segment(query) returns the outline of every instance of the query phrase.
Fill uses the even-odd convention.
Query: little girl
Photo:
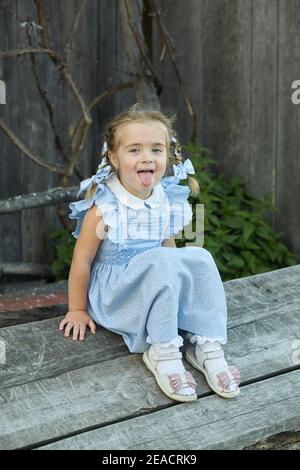
[[[190,343],[186,353],[186,360],[205,375],[208,385],[220,396],[230,398],[238,396],[240,379],[238,368],[227,365],[221,345],[227,342],[227,310],[225,294],[220,275],[211,253],[202,247],[191,247],[177,248],[173,236],[192,220],[192,211],[187,200],[190,193],[196,194],[199,189],[198,181],[187,175],[195,173],[190,159],[183,162],[172,119],[159,111],[136,104],[127,111],[120,113],[105,127],[101,162],[95,175],[81,182],[79,193],[87,190],[85,199],[70,204],[71,213],[69,217],[78,220],[76,229],[72,234],[77,240],[74,250],[68,285],[69,301],[69,310],[59,326],[67,338],[73,328],[73,340],[83,340],[87,325],[94,334],[96,330],[95,323],[122,336],[130,352],[143,354],[143,361],[153,374],[160,388],[169,398],[181,402],[188,402],[197,399],[196,382],[191,372],[185,370],[179,349],[183,344],[183,339],[177,332],[183,329]],[[190,187],[178,184],[186,177]]]

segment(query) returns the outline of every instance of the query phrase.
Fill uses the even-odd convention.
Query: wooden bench
[[[273,436],[300,430],[300,264],[267,273],[224,282],[228,305],[228,342],[225,348],[228,361],[239,366],[242,375],[241,394],[234,400],[225,400],[216,395],[207,387],[204,377],[185,362],[187,369],[192,370],[198,384],[198,400],[188,404],[181,404],[168,399],[159,389],[152,374],[145,368],[141,354],[130,354],[120,336],[98,327],[96,336],[88,333],[83,342],[66,339],[57,327],[62,316],[0,328],[0,345],[2,349],[2,360],[0,376],[0,449],[7,449],[213,449],[242,449]],[[3,360],[3,347],[6,353],[6,361]]]

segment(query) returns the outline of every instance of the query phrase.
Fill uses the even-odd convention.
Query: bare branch
[[[98,106],[100,102],[105,101],[103,100],[112,96],[119,91],[129,88],[134,86],[134,82],[126,82],[126,83],[115,85],[110,88],[97,97],[94,98],[92,102],[88,105],[88,109],[91,111],[97,104]],[[84,120],[80,119],[74,129],[73,134],[76,132],[79,132],[79,128],[83,125],[83,121]]]
[[[71,176],[72,173],[76,163],[78,154],[79,152],[83,147],[84,142],[87,136],[88,130],[91,124],[87,124],[84,120],[82,128],[78,134],[76,134],[76,138],[77,138],[76,142],[73,147],[73,141],[72,144],[72,150],[71,154],[69,167],[68,172],[68,176]]]
[[[134,84],[135,91],[138,101],[142,103],[152,104],[159,109],[160,105],[154,83],[159,89],[161,86],[157,78],[150,60],[148,57],[148,52],[140,26],[141,21],[139,7],[141,11],[142,0],[136,0],[128,2],[128,0],[119,0],[118,4],[120,11],[125,48],[129,67],[131,73],[140,78],[135,81]],[[139,26],[139,31],[136,30],[135,24]]]
[[[133,20],[132,15],[132,9],[131,12],[129,7],[128,0],[124,0],[124,5],[126,10],[128,23],[134,37],[139,50],[141,56],[151,73],[153,82],[157,89],[157,90],[161,90],[162,86],[157,76],[149,56],[149,52],[146,44],[143,37],[141,35],[135,25],[136,24]]]
[[[42,35],[43,43],[45,48],[50,49],[50,45],[49,34],[47,28],[46,19],[44,9],[43,1],[41,0],[34,0],[36,5],[38,18],[40,26],[42,27]]]
[[[87,135],[88,129],[92,122],[91,116],[88,109],[75,84],[67,69],[68,67],[66,63],[58,56],[49,55],[66,84],[70,89],[74,97],[79,103],[83,115],[84,123],[80,133],[75,133],[71,143],[71,155],[68,163],[67,176],[69,176],[73,173],[78,156],[79,151],[83,148],[84,141]],[[47,30],[45,11],[43,0],[35,0],[39,21],[45,32],[44,40],[47,45],[49,36]]]
[[[69,62],[70,56],[70,49],[69,49],[74,37],[79,24],[80,19],[83,12],[85,8],[87,1],[88,0],[82,0],[73,25],[70,36],[64,48],[63,55],[65,56],[66,62]]]
[[[134,82],[132,80],[131,82],[127,82],[122,84],[115,85],[110,88],[97,97],[93,99],[93,100],[88,107],[91,111],[93,107],[98,104],[106,98],[113,96],[114,94],[127,88],[133,87],[134,86]]]
[[[6,57],[29,53],[46,53],[53,59],[58,70],[71,90],[73,94],[79,103],[82,111],[85,124],[87,128],[91,125],[92,121],[88,108],[85,104],[75,84],[67,71],[67,65],[62,61],[60,57],[51,50],[47,49],[29,48],[19,49],[11,51],[6,51],[0,52],[0,57]],[[78,151],[82,148],[85,136],[87,135],[87,129],[83,129],[82,133],[77,137],[77,135],[74,136],[74,140],[78,139],[76,143],[72,142],[73,151],[68,168],[61,173],[65,174],[69,176],[73,173],[73,171],[76,161]],[[41,165],[53,171],[57,171],[50,168],[58,168],[50,165],[44,166],[47,164],[44,163]],[[8,129],[2,120],[0,124],[2,126],[3,130]],[[41,164],[39,159],[35,156],[34,160],[36,163]],[[15,136],[16,141],[12,143],[16,143],[17,139]],[[25,147],[22,143],[22,147],[25,148]],[[25,154],[29,156],[27,152]]]
[[[67,66],[64,64],[62,64],[61,73],[65,79],[66,82],[69,86],[75,98],[76,98],[80,105],[83,115],[86,124],[90,125],[92,122],[91,116],[89,110],[80,94],[78,89],[70,75],[66,70],[67,70]]]
[[[192,134],[191,141],[194,142],[196,141],[197,125],[197,118],[195,113],[191,102],[189,98],[184,84],[179,71],[179,68],[177,67],[173,42],[168,33],[165,26],[164,26],[162,21],[161,16],[156,7],[154,0],[149,0],[152,10],[156,17],[164,42],[164,46],[167,50],[169,54],[181,91],[183,97],[185,102],[186,102],[187,108],[192,120]]]
[[[31,53],[30,58],[32,66],[32,70],[38,92],[40,96],[42,101],[44,101],[46,108],[48,112],[50,123],[54,136],[55,147],[59,150],[62,155],[65,162],[69,162],[66,154],[61,143],[58,131],[56,128],[54,118],[53,107],[48,99],[46,90],[42,88],[37,72],[37,66],[35,56],[36,55]],[[28,20],[27,26],[26,30],[29,44],[32,46],[31,39],[31,35],[29,31],[30,23],[31,25],[31,20]]]
[[[0,52],[0,58],[6,57],[10,57],[22,55],[30,53],[36,53],[47,54],[52,57],[52,58],[61,60],[57,54],[52,50],[50,49],[37,48],[35,47],[31,48],[25,47],[27,48],[22,48],[13,50],[3,51]]]
[[[67,174],[67,170],[64,166],[53,165],[45,162],[41,160],[33,154],[6,125],[4,121],[0,117],[0,127],[4,132],[12,143],[18,147],[20,151],[34,162],[47,169],[53,172],[65,175]]]
[[[35,0],[39,22],[42,27],[43,35],[43,40],[44,46],[49,48],[49,35],[48,31],[44,4],[43,0]],[[70,169],[70,163],[68,157],[65,154],[58,138],[58,133],[53,129],[56,144],[61,151],[64,158],[68,165],[68,167],[72,175],[73,169],[80,179],[82,179],[78,171],[75,166],[78,154],[75,154],[74,159],[75,163],[72,164]],[[70,80],[66,77],[65,73],[68,56],[64,62],[60,57],[51,57],[58,71],[61,71],[61,77],[65,80],[67,85],[70,84]],[[74,88],[75,90],[75,99],[78,99],[76,91],[77,90],[75,84],[71,86],[71,90],[74,95]],[[82,7],[85,6],[85,0],[84,0],[77,16],[78,20],[79,20],[82,11]],[[70,161],[74,162],[71,157]],[[75,34],[75,29],[73,28]],[[83,100],[79,100],[79,102]],[[72,143],[71,146],[72,149]]]

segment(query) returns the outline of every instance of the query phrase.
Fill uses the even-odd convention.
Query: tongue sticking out
[[[147,172],[140,171],[142,172],[138,172],[138,174],[139,178],[143,185],[148,186],[151,184],[152,177],[152,173],[149,171],[145,171]]]

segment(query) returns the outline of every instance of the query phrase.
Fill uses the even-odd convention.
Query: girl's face
[[[127,190],[135,196],[145,200],[151,195],[153,187],[157,184],[165,173],[167,162],[167,129],[162,123],[158,122],[146,123],[140,122],[124,124],[117,129],[116,141],[120,143],[116,152],[109,151],[110,160],[118,171],[120,181]]]

